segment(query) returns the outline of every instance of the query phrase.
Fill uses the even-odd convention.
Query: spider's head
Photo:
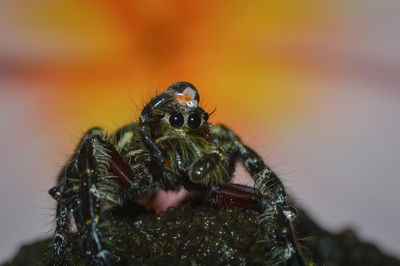
[[[222,151],[211,140],[211,124],[208,122],[209,114],[199,107],[200,97],[198,91],[191,83],[182,81],[174,83],[168,87],[167,91],[156,96],[144,109],[141,116],[141,122],[143,125],[144,118],[152,118],[150,123],[148,123],[151,137],[156,145],[161,149],[171,170],[180,175],[188,176],[193,183],[198,183],[218,185],[222,182],[226,175],[223,163],[225,158]]]
[[[156,96],[146,105],[141,114],[139,124],[148,127],[150,132],[151,138],[158,144],[172,138],[199,138],[210,139],[210,130],[211,126],[208,121],[209,115],[199,105],[200,97],[196,88],[188,82],[174,82],[166,91]]]

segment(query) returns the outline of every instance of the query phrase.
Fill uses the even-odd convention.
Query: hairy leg
[[[53,244],[53,248],[57,264],[61,263],[63,256],[64,249],[66,244],[70,225],[71,212],[78,207],[79,198],[76,192],[81,188],[77,178],[78,176],[77,158],[80,148],[84,142],[92,136],[98,134],[103,134],[100,128],[93,128],[86,133],[79,144],[76,152],[63,169],[59,175],[57,183],[54,187],[49,190],[49,194],[57,201],[56,214],[56,223],[55,234]]]
[[[261,212],[260,221],[266,228],[267,234],[266,238],[269,243],[273,243],[272,246],[277,248],[274,253],[276,255],[273,259],[273,263],[289,262],[294,265],[299,264],[305,264],[294,233],[292,223],[296,216],[296,212],[294,208],[287,203],[287,198],[283,184],[272,170],[265,164],[260,156],[250,148],[242,143],[240,139],[229,129],[222,125],[218,125],[212,128],[212,135],[214,143],[222,147],[227,153],[231,155],[229,164],[233,168],[228,170],[233,174],[235,162],[239,160],[254,180],[257,186],[259,207]],[[221,198],[226,196],[235,199],[248,199],[252,193],[245,189],[238,187],[234,187],[225,185],[218,190],[221,192],[214,194]]]
[[[84,142],[81,147],[78,157],[78,167],[80,183],[79,197],[81,205],[77,213],[74,213],[75,220],[79,231],[84,240],[86,254],[90,257],[89,263],[93,263],[103,265],[109,265],[111,260],[111,254],[106,250],[102,240],[102,234],[98,227],[100,220],[100,210],[102,206],[102,203],[100,195],[100,190],[97,185],[99,181],[99,174],[98,163],[96,159],[95,150],[98,135],[95,135]]]
[[[121,200],[114,192],[118,189],[130,190],[131,194],[135,195],[135,191],[137,191],[137,183],[134,179],[134,174],[131,169],[124,161],[111,143],[105,139],[104,133],[100,129],[96,128],[88,131],[83,138],[76,152],[67,165],[60,174],[57,185],[48,192],[57,200],[57,205],[56,226],[54,244],[55,257],[58,262],[62,262],[64,248],[66,244],[69,228],[69,222],[70,214],[73,214],[78,231],[84,242],[86,255],[91,259],[87,262],[102,265],[106,265],[110,264],[111,258],[110,254],[104,247],[101,231],[97,228],[100,221],[100,211],[105,202],[112,202],[118,204]]]

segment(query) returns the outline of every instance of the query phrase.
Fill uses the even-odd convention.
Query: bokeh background
[[[0,262],[10,258],[21,244],[50,234],[53,228],[54,202],[47,193],[59,171],[85,130],[93,126],[101,126],[110,131],[137,119],[139,111],[149,99],[175,81],[186,80],[196,85],[201,94],[201,105],[210,111],[217,108],[211,122],[227,124],[261,154],[266,162],[281,176],[293,197],[319,222],[328,229],[337,231],[350,226],[365,240],[378,244],[384,251],[398,256],[400,252],[399,208],[400,108],[400,20],[398,13],[400,2],[363,0],[329,1],[240,1],[75,0],[2,0],[0,7]],[[246,176],[240,170],[237,176]]]

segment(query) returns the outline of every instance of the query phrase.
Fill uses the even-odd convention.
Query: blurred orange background
[[[346,226],[353,226],[364,239],[377,243],[392,254],[400,254],[398,226],[399,210],[398,180],[400,95],[398,91],[400,69],[399,36],[400,21],[395,11],[400,5],[394,1],[285,1],[255,1],[244,3],[240,1],[155,1],[27,0],[0,2],[0,116],[1,140],[0,167],[3,182],[0,189],[1,226],[0,261],[8,259],[20,244],[52,231],[55,202],[47,195],[47,190],[54,184],[57,173],[86,129],[99,125],[110,131],[136,120],[142,107],[152,96],[168,87],[174,81],[187,80],[200,90],[201,104],[208,111],[216,110],[212,123],[224,123],[236,131],[246,143],[255,148],[280,175],[298,202],[326,227],[337,231]]]

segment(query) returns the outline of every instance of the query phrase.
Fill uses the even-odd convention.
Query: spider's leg
[[[234,167],[234,163],[239,159],[243,165],[252,177],[258,186],[259,190],[274,204],[278,204],[285,205],[287,197],[282,183],[273,171],[266,166],[261,157],[249,147],[243,144],[240,139],[228,128],[222,125],[217,125],[212,128],[212,137],[214,142],[218,145],[224,148],[225,151],[229,154],[231,159],[229,163],[230,167]],[[233,169],[229,170],[233,172]]]
[[[61,264],[64,254],[64,249],[66,245],[69,231],[70,227],[70,223],[72,210],[77,206],[77,202],[78,198],[74,192],[78,190],[79,186],[80,185],[70,181],[72,180],[66,177],[70,177],[77,176],[78,172],[77,171],[76,164],[74,164],[74,158],[72,158],[66,166],[61,172],[59,176],[57,184],[49,190],[49,194],[57,201],[55,221],[56,221],[56,225],[54,237],[53,242],[53,248],[55,263],[57,265]]]
[[[86,253],[91,258],[90,262],[94,262],[101,265],[111,265],[111,254],[106,250],[102,241],[102,232],[97,228],[100,221],[100,210],[102,206],[102,202],[100,196],[100,191],[98,187],[99,177],[99,169],[95,154],[96,154],[95,148],[96,142],[98,136],[94,136],[82,143],[77,160],[80,183],[79,197],[81,204],[78,212],[73,214],[78,228],[84,238],[85,249]]]
[[[53,246],[54,257],[57,265],[61,264],[63,257],[63,253],[66,245],[70,224],[70,218],[72,210],[78,206],[78,196],[75,192],[79,190],[79,184],[73,177],[78,177],[78,170],[76,162],[76,158],[80,147],[85,140],[89,139],[93,135],[102,133],[101,129],[97,128],[93,128],[85,134],[74,155],[63,169],[59,175],[57,184],[49,190],[49,194],[57,201],[56,214],[56,225]]]
[[[233,183],[228,183],[216,189],[211,189],[211,198],[213,202],[225,208],[231,208],[252,209],[262,213],[272,204],[255,188]],[[297,252],[286,261],[286,265],[306,265],[300,248],[297,240],[294,234],[294,231],[291,224],[284,220],[279,222],[283,225],[278,228],[278,232],[283,232],[284,234],[280,236],[284,242],[288,240],[296,251]]]
[[[64,251],[68,238],[68,235],[70,227],[71,214],[73,209],[78,206],[78,198],[75,193],[79,188],[79,184],[71,184],[73,183],[65,180],[60,183],[48,192],[57,200],[56,215],[56,225],[54,238],[53,243],[53,249],[55,261],[57,265],[61,264],[63,259]],[[59,185],[62,184],[62,186]]]
[[[115,204],[119,204],[128,196],[133,199],[137,199],[147,193],[154,192],[159,184],[150,182],[153,180],[152,174],[146,165],[147,153],[143,150],[138,150],[135,156],[141,159],[131,166],[127,164],[122,156],[117,150],[112,142],[106,139],[101,135],[95,134],[83,142],[80,147],[77,157],[76,162],[78,170],[79,184],[79,188],[78,195],[80,203],[78,210],[74,212],[74,216],[78,230],[83,238],[84,242],[86,255],[88,255],[91,263],[98,265],[109,265],[112,263],[111,258],[111,254],[105,247],[103,234],[99,227],[101,221],[100,212],[105,202],[110,202]],[[139,191],[139,187],[144,188]]]
[[[70,215],[71,209],[68,203],[68,197],[65,197],[62,192],[66,186],[64,182],[63,186],[56,186],[49,191],[52,195],[57,201],[56,214],[56,225],[54,238],[53,243],[53,251],[55,254],[56,264],[60,264],[63,256],[63,252],[66,245],[69,228],[70,220]]]
[[[273,243],[275,247],[279,247],[275,251],[275,258],[277,263],[297,261],[296,257],[302,258],[301,252],[295,240],[292,223],[296,216],[294,208],[288,205],[284,186],[274,172],[266,166],[262,159],[257,153],[247,146],[243,144],[239,138],[229,129],[222,125],[218,125],[212,128],[213,141],[220,146],[229,154],[231,154],[232,160],[240,160],[243,165],[252,177],[257,185],[259,194],[263,197],[261,208],[260,222],[266,226],[268,242]],[[304,264],[304,260],[302,259],[299,262]],[[235,164],[232,161],[229,165]]]
[[[253,209],[258,210],[259,200],[259,195],[255,188],[242,185],[234,183],[227,183],[222,186],[218,188],[212,188],[211,193],[211,197],[212,201],[225,208]]]
[[[83,157],[94,157],[92,156],[88,156],[88,147],[94,136],[104,135],[102,130],[98,128],[93,128],[86,133],[79,144],[75,153],[61,172],[56,186],[49,190],[49,194],[57,201],[56,220],[56,226],[53,244],[54,260],[56,265],[63,264],[64,252],[70,227],[70,217],[72,212],[75,219],[75,222],[78,228],[78,233],[81,232],[84,216],[81,212],[83,205],[85,209],[87,203],[81,199],[87,191],[82,187],[87,188],[88,183],[86,181],[86,172],[90,172],[92,165],[88,168],[84,170],[82,168],[88,167]],[[91,164],[94,160],[90,160]],[[79,167],[79,163],[81,163],[81,167]],[[92,182],[91,178],[88,182]]]

